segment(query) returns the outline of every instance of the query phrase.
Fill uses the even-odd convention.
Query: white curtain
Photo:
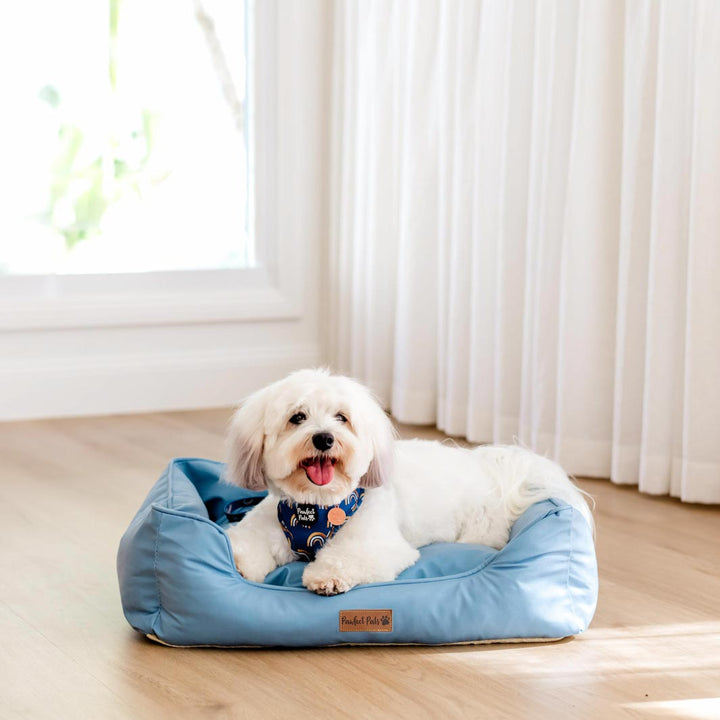
[[[596,476],[696,502],[720,502],[720,1],[545,1],[339,0],[334,5],[329,347],[336,367],[369,383],[401,422],[428,423],[478,442],[521,442],[556,459],[574,474]]]

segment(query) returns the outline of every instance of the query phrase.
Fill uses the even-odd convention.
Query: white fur
[[[391,580],[419,558],[418,547],[435,542],[477,543],[499,548],[507,543],[512,523],[533,503],[551,497],[563,499],[578,509],[592,527],[592,517],[582,494],[556,463],[518,446],[482,446],[469,450],[429,441],[396,441],[390,421],[366,388],[350,379],[321,370],[303,370],[253,394],[235,414],[228,437],[229,450],[228,481],[255,489],[268,488],[271,494],[240,523],[229,530],[237,569],[249,580],[260,582],[277,566],[295,559],[275,515],[278,499],[289,498],[297,502],[329,505],[338,503],[359,485],[367,488],[362,506],[318,553],[302,574],[304,586],[323,595],[344,592],[356,585]],[[303,458],[315,453],[311,437],[318,432],[332,432],[336,442],[328,453],[337,463],[333,481],[324,486],[313,485],[298,465]],[[299,411],[307,416],[299,426],[288,422]]]

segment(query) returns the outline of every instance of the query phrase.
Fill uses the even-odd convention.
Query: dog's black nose
[[[330,449],[334,443],[334,438],[332,434],[325,432],[321,432],[313,435],[312,439],[314,447],[318,450],[322,451],[326,451]]]

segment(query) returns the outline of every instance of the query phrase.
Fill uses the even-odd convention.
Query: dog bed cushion
[[[591,622],[597,599],[597,568],[591,529],[580,513],[562,501],[548,500],[534,504],[514,523],[508,544],[500,550],[472,544],[435,544],[421,548],[421,558],[394,581],[360,586],[334,597],[319,596],[302,587],[301,577],[305,562],[296,561],[275,569],[261,584],[245,580],[235,569],[224,510],[229,501],[264,496],[222,482],[223,464],[209,460],[182,458],[173,460],[152,489],[120,542],[117,565],[123,611],[132,627],[151,638],[173,646],[312,646],[354,644],[435,644],[555,639],[583,632]]]

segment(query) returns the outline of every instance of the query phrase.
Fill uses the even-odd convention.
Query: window
[[[254,266],[252,152],[248,81],[249,3],[226,0],[155,0],[149,4],[138,0],[66,0],[61,3],[15,3],[0,10],[0,43],[5,77],[0,185],[8,202],[0,203],[0,275],[74,275],[247,268]]]
[[[273,0],[152,0],[121,0],[114,20],[111,0],[74,0],[52,3],[28,1],[0,11],[0,83],[4,100],[0,123],[0,262],[11,257],[14,269],[0,272],[0,419],[218,405],[239,400],[247,392],[293,369],[320,361],[319,283],[325,259],[329,138],[325,121],[329,110],[331,16],[321,2]],[[111,195],[97,224],[52,226],[37,187],[51,188],[45,151],[34,146],[58,139],[58,128],[41,136],[32,128],[50,120],[68,97],[59,80],[66,75],[84,80],[73,92],[86,100],[82,121],[99,120],[92,128],[126,128],[122,173],[149,171],[144,106],[163,116],[152,129],[153,164],[184,178],[183,190],[164,203],[169,211],[135,217],[109,263],[96,248],[110,242],[105,232],[121,201]],[[128,74],[141,57],[147,65],[134,67],[138,87],[146,88],[138,119],[137,102],[122,116],[115,93],[124,93]],[[18,244],[29,248],[29,226],[49,244],[50,227],[57,254],[38,244],[19,257]],[[166,192],[162,174],[139,189]],[[115,154],[99,164],[115,181]],[[117,23],[117,46],[110,56],[113,22]],[[136,189],[123,202],[138,207]],[[117,56],[113,81],[109,57]],[[58,223],[73,217],[59,213]]]

